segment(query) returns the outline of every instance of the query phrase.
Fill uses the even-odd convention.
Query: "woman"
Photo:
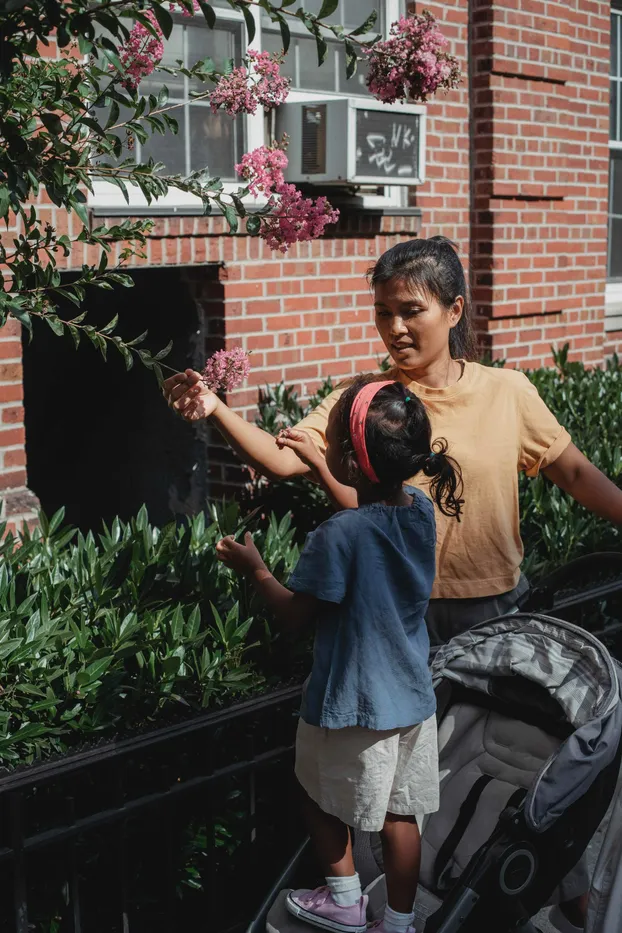
[[[431,641],[438,644],[472,625],[516,608],[517,600],[527,586],[520,573],[523,550],[520,534],[518,472],[534,477],[541,472],[588,509],[610,521],[622,525],[622,492],[586,459],[522,373],[514,370],[486,367],[474,362],[474,340],[465,274],[452,243],[441,237],[403,242],[384,253],[370,273],[377,329],[395,365],[390,375],[403,383],[426,404],[434,436],[448,439],[450,453],[462,467],[465,505],[459,524],[437,511],[437,573],[427,618]],[[208,417],[241,458],[260,472],[275,480],[309,471],[295,451],[232,412],[200,383],[199,374],[187,371],[164,382],[164,393],[171,406],[190,422]],[[584,875],[567,894],[558,922],[567,933],[583,928],[587,897],[578,897],[588,886]],[[327,416],[344,389],[336,390],[298,426],[309,433],[319,449],[325,453]],[[414,477],[412,485],[425,487],[425,477]]]

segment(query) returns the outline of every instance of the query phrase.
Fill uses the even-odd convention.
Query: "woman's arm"
[[[292,630],[313,621],[317,613],[318,600],[314,597],[306,594],[292,592],[277,581],[267,568],[259,552],[254,544],[250,533],[246,533],[244,545],[235,542],[233,537],[226,537],[216,545],[217,557],[233,570],[247,577],[280,624]]]
[[[570,443],[558,458],[543,471],[548,478],[586,508],[600,517],[622,526],[622,491],[583,455],[574,444]]]
[[[191,424],[207,418],[217,428],[228,444],[240,458],[258,472],[272,480],[277,480],[307,473],[309,468],[290,449],[279,449],[273,436],[247,421],[231,410],[212,392],[202,383],[200,374],[191,370],[187,370],[166,380],[163,384],[163,393],[169,405]]]

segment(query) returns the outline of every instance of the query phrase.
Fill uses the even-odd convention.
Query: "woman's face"
[[[375,302],[376,326],[389,354],[400,369],[406,372],[420,373],[437,363],[447,360],[450,330],[458,323],[462,315],[465,300],[459,295],[452,308],[446,309],[435,299],[416,289],[404,279],[393,279],[375,286]]]

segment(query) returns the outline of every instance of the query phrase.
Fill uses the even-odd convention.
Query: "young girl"
[[[420,491],[402,484],[420,472],[430,478],[429,493],[443,513],[459,519],[462,501],[460,468],[446,455],[446,441],[431,442],[431,427],[423,405],[402,383],[366,376],[347,389],[332,410],[327,428],[330,439],[326,462],[308,436],[289,431],[280,440],[307,462],[337,504],[347,506],[354,486],[360,505],[339,511],[310,535],[287,589],[270,575],[248,533],[243,546],[226,537],[218,546],[219,557],[227,565],[250,578],[278,620],[292,627],[311,620],[317,624],[312,671],[305,688],[296,746],[296,775],[303,789],[307,823],[327,878],[325,888],[291,892],[287,901],[289,912],[315,926],[338,933],[364,933],[367,905],[353,861],[349,828],[381,832],[389,902],[378,933],[406,933],[412,929],[420,859],[420,837],[416,817],[438,809],[438,768],[434,694],[428,669],[429,642],[424,620],[435,572],[435,524],[433,503]]]

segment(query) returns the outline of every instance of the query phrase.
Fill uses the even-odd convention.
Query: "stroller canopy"
[[[566,725],[567,736],[557,751],[544,765],[530,789],[525,805],[525,819],[536,833],[548,829],[566,809],[583,796],[603,769],[610,765],[617,755],[622,735],[622,705],[620,698],[619,668],[606,649],[596,638],[575,625],[545,616],[519,613],[481,624],[454,638],[437,652],[432,664],[432,673],[435,689],[445,681],[495,697],[512,698],[514,702],[550,717],[552,709]]]

